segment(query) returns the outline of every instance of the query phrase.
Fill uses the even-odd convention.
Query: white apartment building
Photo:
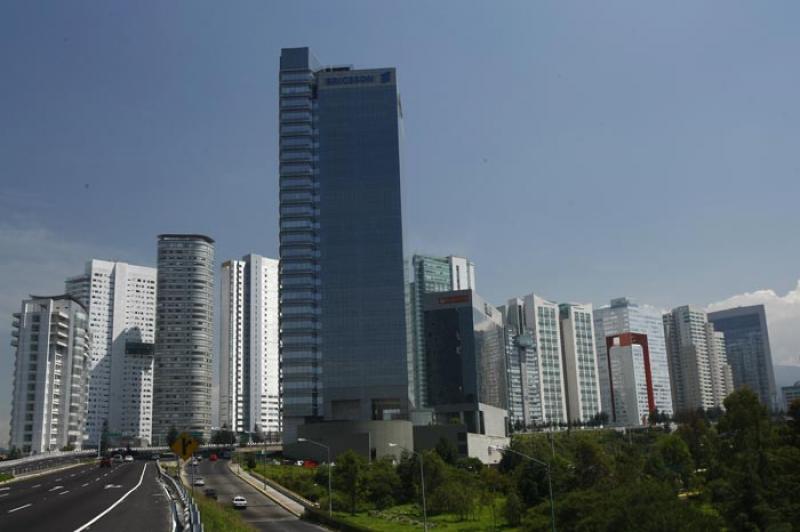
[[[221,304],[220,387],[220,424],[236,432],[251,432],[257,426],[262,432],[277,433],[282,432],[280,394],[279,353],[279,323],[278,260],[251,254],[239,260],[230,260],[222,264]]]
[[[85,274],[67,279],[66,292],[86,306],[89,313],[89,325],[92,335],[89,369],[87,436],[92,445],[99,440],[105,421],[112,439],[137,443],[150,443],[152,438],[153,380],[154,365],[153,346],[155,338],[156,287],[157,269],[103,260],[92,260],[87,263]]]
[[[655,409],[669,415],[673,415],[673,402],[668,359],[661,312],[656,308],[638,304],[626,298],[612,299],[610,305],[593,309],[598,370],[601,395],[601,410],[608,414],[610,423],[621,425],[638,425],[642,423],[642,416]],[[626,390],[636,390],[628,393],[627,404],[632,405],[634,394],[637,398],[643,384],[647,406],[639,408],[635,413],[616,418],[616,411],[621,407],[611,398],[616,398]],[[649,378],[644,373],[638,373],[634,381],[632,371],[622,371],[619,367],[615,370],[614,363],[632,365],[641,363],[643,372],[646,358]],[[615,348],[630,347],[626,355],[623,350],[615,354]],[[630,405],[627,412],[633,412]]]
[[[570,421],[588,422],[601,411],[600,387],[599,383],[592,308],[591,304],[564,303],[559,306],[564,378],[566,388],[567,408]]]
[[[566,358],[570,359],[573,368],[577,412],[592,413],[585,418],[590,419],[597,411],[599,403],[599,388],[590,384],[592,380],[596,380],[597,371],[589,369],[593,352],[585,347],[586,339],[591,337],[591,326],[587,331],[585,311],[588,307],[588,318],[591,325],[591,306],[579,305],[565,305],[569,316],[566,334],[570,335],[570,354],[566,357],[562,355],[562,330],[561,311],[558,304],[534,294],[530,294],[522,298],[512,298],[501,310],[505,318],[506,332],[506,365],[507,369],[509,417],[512,424],[527,427],[534,425],[567,423],[570,419],[583,419],[582,414],[569,417]]]
[[[709,409],[722,406],[723,399],[732,391],[732,377],[725,353],[724,335],[714,330],[713,324],[709,323],[706,314],[703,310],[690,306],[681,306],[662,316],[667,346],[675,410],[692,410],[698,408]]]
[[[25,453],[38,453],[62,449],[69,445],[80,451],[84,440],[87,403],[87,387],[89,363],[90,337],[86,308],[68,295],[51,297],[32,297],[22,303],[21,312],[14,314],[12,344],[16,349],[10,444]]]

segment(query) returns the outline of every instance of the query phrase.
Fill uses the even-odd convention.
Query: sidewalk
[[[233,461],[228,461],[228,466],[232,473],[240,477],[254,488],[297,517],[302,517],[306,508],[301,504],[284,495],[267,484],[265,489],[265,483],[261,480],[254,477],[246,470],[241,468],[239,464],[234,464]]]

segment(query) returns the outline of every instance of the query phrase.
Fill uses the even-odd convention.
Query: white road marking
[[[58,485],[47,491],[51,492],[54,491],[58,489],[61,489],[65,486],[59,485]]]
[[[24,505],[8,511],[7,513],[12,513],[25,508],[32,506],[32,503],[27,503],[29,504]]]
[[[37,485],[32,486],[32,488],[36,488],[41,487],[41,484],[37,484]]]
[[[73,477],[75,476],[75,474],[71,474],[68,476]]]
[[[89,484],[88,482],[81,485],[83,486],[80,487],[85,487]]]
[[[101,480],[100,479],[100,477],[98,477],[94,480],[97,481]]]
[[[57,482],[62,480],[62,478],[57,478],[56,481]]]
[[[10,490],[10,487],[2,487],[1,489],[0,487],[0,491],[6,491]]]
[[[82,526],[75,530],[75,532],[81,532],[89,528],[93,524],[116,507],[118,505],[126,498],[137,489],[141,486],[147,468],[147,464],[144,464],[141,476],[138,484],[125,493],[120,499],[115,502],[105,510],[88,522]]]
[[[3,493],[5,494],[0,494],[0,497],[4,497],[9,495],[9,493]]]
[[[69,490],[67,490],[65,491],[58,494],[59,495],[63,495],[69,493]]]

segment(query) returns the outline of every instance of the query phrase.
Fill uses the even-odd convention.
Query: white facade
[[[654,405],[659,411],[669,415],[673,414],[673,402],[668,359],[661,313],[658,309],[636,303],[626,298],[618,298],[611,301],[611,305],[593,309],[599,381],[601,392],[601,407],[612,419],[612,384],[608,362],[607,339],[625,333],[646,335],[649,349],[649,357]],[[626,382],[619,385],[632,386]]]
[[[261,431],[275,433],[282,432],[281,417],[279,358],[278,260],[250,254],[241,260],[226,261],[222,267],[220,373],[220,423],[237,432],[251,432],[256,425]]]
[[[98,441],[106,419],[109,432],[119,438],[149,443],[152,439],[153,381],[154,364],[152,352],[141,348],[143,343],[152,346],[155,340],[156,287],[157,272],[154,268],[100,260],[90,260],[83,275],[66,280],[66,291],[89,310],[89,325],[92,335],[89,369],[89,392],[87,426],[87,437],[92,444]]]
[[[14,314],[12,344],[16,349],[10,444],[25,453],[36,453],[59,450],[68,445],[81,450],[85,435],[90,339],[86,310],[81,304],[68,296],[48,297],[33,297],[23,302],[21,312]]]
[[[566,391],[569,421],[588,422],[601,411],[600,387],[599,383],[592,308],[592,304],[580,304],[566,303],[560,305],[560,320],[562,347],[564,379]]]
[[[451,275],[451,290],[463,290],[470,289],[476,291],[475,274],[475,268],[474,263],[463,257],[451,256],[447,256],[449,263]]]
[[[541,406],[541,420],[535,420],[540,423],[563,423],[568,421],[567,405],[564,382],[564,372],[561,353],[561,333],[558,304],[533,294],[524,297],[526,322],[532,333],[532,339],[537,356],[536,361],[538,365],[538,381],[537,385],[538,399]]]
[[[714,331],[713,324],[709,323],[706,314],[703,310],[690,306],[677,307],[663,316],[664,327],[667,344],[674,401],[676,410],[693,410],[697,408],[711,409],[722,406],[722,402],[732,389],[729,366],[726,359],[723,334]]]

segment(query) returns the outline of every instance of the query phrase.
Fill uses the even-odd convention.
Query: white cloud
[[[739,306],[762,304],[765,305],[774,365],[795,365],[800,366],[800,280],[797,286],[782,296],[778,295],[774,290],[767,289],[735,295],[722,301],[709,305],[707,310],[712,311]]]
[[[0,223],[0,446],[4,446],[8,437],[14,361],[14,351],[10,345],[12,313],[19,311],[21,301],[31,294],[48,295],[63,293],[65,278],[82,273],[86,262],[93,258],[116,259],[123,260],[126,254],[112,248],[61,238],[50,231],[37,225]]]

